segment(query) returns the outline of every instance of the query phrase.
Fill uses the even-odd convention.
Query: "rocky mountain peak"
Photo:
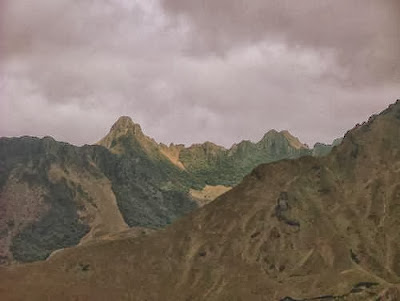
[[[103,139],[98,142],[98,144],[104,146],[109,149],[112,149],[117,152],[121,151],[120,143],[118,142],[121,138],[125,138],[130,137],[127,139],[132,139],[136,141],[141,141],[148,140],[152,144],[156,144],[153,140],[148,137],[144,135],[140,125],[136,123],[128,116],[121,116],[113,125],[110,130],[110,131]]]
[[[308,146],[305,144],[301,143],[299,139],[291,134],[289,131],[285,130],[283,131],[281,131],[280,134],[282,134],[288,141],[291,146],[297,149],[308,149]]]
[[[110,132],[118,131],[117,132],[125,131],[125,132],[132,129],[134,132],[135,133],[142,133],[142,130],[140,125],[136,123],[134,123],[130,116],[121,116],[114,124],[112,127]]]
[[[285,130],[279,132],[273,129],[269,131],[268,131],[258,143],[259,144],[268,144],[275,141],[281,141],[286,140],[290,146],[296,149],[308,149],[308,146],[300,142],[300,140],[296,137],[292,135],[289,131]]]
[[[275,129],[271,129],[273,130],[269,130],[266,134],[265,133],[262,139],[260,140],[262,141],[268,139],[270,139],[274,137],[277,137],[279,133]]]

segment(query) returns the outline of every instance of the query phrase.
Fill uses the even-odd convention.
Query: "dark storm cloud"
[[[319,141],[327,142],[342,134],[356,123],[379,111],[399,97],[399,1],[382,1],[362,0],[253,1],[225,0],[212,1],[144,0],[3,0],[0,15],[0,136],[35,135],[52,135],[56,138],[80,144],[94,142],[103,136],[119,115],[131,115],[136,122],[141,123],[146,133],[163,142],[189,143],[209,140],[228,145],[242,139],[259,140],[265,132],[272,128],[289,130],[309,144]]]

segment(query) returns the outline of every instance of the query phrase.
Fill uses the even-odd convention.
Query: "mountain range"
[[[400,300],[400,99],[395,104],[347,133],[341,143],[326,157],[304,156],[295,160],[285,160],[257,166],[237,185],[214,201],[188,214],[163,230],[122,236],[85,244],[54,253],[47,261],[0,268],[0,297],[5,300],[240,300],[278,300],[282,301],[335,300]],[[119,146],[113,151],[124,152]]]
[[[183,145],[164,145],[145,135],[140,126],[127,117],[120,117],[106,136],[96,144],[79,147],[56,141],[50,137],[38,138],[32,137],[10,138],[0,138],[0,263],[31,262],[45,259],[54,251],[95,240],[132,227],[161,228],[171,223],[176,219],[211,201],[237,184],[257,165],[288,158],[292,159],[307,155],[326,155],[333,146],[318,144],[312,150],[287,132],[270,131],[258,142],[243,141],[229,149],[208,142],[187,147]]]

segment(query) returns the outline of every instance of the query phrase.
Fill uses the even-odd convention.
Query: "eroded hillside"
[[[8,300],[73,300],[79,296],[79,300],[282,300],[398,300],[400,279],[399,257],[400,253],[400,100],[388,109],[347,133],[342,143],[329,156],[322,158],[307,157],[259,166],[238,185],[214,201],[178,221],[164,231],[140,238],[116,240],[69,249],[58,253],[46,262],[0,269],[0,296]]]
[[[130,156],[117,156],[101,146],[87,146],[80,148],[48,138],[41,139],[29,137],[0,139],[0,215],[0,254],[2,263],[19,262],[30,262],[47,258],[53,251],[72,246],[113,233],[125,230],[129,227],[143,227],[158,228],[170,223],[176,218],[196,208],[197,204],[183,191],[171,189],[167,190],[161,188],[163,183],[168,180],[168,176],[157,166],[144,156],[132,152]]]
[[[287,132],[270,131],[257,144],[245,140],[228,150],[209,142],[195,145],[187,148],[182,145],[169,145],[159,144],[143,133],[141,127],[128,117],[121,117],[112,127],[109,133],[97,145],[78,147],[65,143],[58,142],[48,136],[42,139],[30,137],[0,139],[0,264],[19,262],[30,262],[47,258],[53,251],[94,240],[133,227],[162,228],[188,212],[213,200],[236,184],[258,164],[289,158],[295,158],[311,154],[312,150]],[[324,150],[330,150],[332,146],[325,146]]]

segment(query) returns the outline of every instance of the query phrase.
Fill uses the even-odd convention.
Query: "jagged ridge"
[[[80,147],[58,142],[48,136],[42,139],[29,137],[6,139],[0,139],[0,204],[2,211],[0,222],[0,263],[35,261],[47,258],[53,251],[89,241],[129,227],[145,227],[156,228],[163,227],[184,214],[212,200],[235,185],[258,164],[312,154],[310,150],[287,132],[269,131],[257,144],[246,140],[227,150],[210,142],[194,145],[187,148],[182,145],[162,145],[144,134],[139,124],[134,123],[130,117],[122,116],[112,127],[108,135],[96,145]]]
[[[313,300],[345,297],[349,301],[389,298],[393,301],[397,300],[400,281],[400,229],[398,204],[400,200],[400,101],[377,116],[348,132],[343,141],[331,154],[323,158],[304,157],[296,160],[287,160],[259,166],[237,186],[213,202],[178,221],[166,230],[141,239],[127,239],[67,250],[58,254],[45,263],[0,270],[0,296],[7,299],[17,298],[68,300],[69,296],[84,296],[83,300],[104,300],[115,299],[146,300]]]
[[[211,142],[206,142],[202,144],[195,144],[188,147],[173,144],[166,146],[143,134],[140,126],[136,124],[128,117],[122,117],[113,125],[109,134],[98,143],[119,154],[128,154],[133,149],[141,151],[154,161],[166,161],[185,172],[185,178],[190,178],[185,188],[195,188],[202,189],[206,185],[218,186],[216,185],[234,186],[257,165],[277,161],[283,159],[292,159],[307,155],[321,156],[328,154],[334,145],[327,145],[317,144],[316,146],[324,151],[310,149],[287,131],[278,132],[274,129],[267,132],[259,142],[243,141],[227,149]]]

